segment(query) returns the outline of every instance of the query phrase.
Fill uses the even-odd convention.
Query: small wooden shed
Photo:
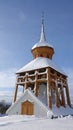
[[[25,90],[24,94],[8,109],[6,113],[6,114],[11,115],[17,114],[15,115],[19,114],[20,116],[20,114],[25,115],[34,115],[40,117],[46,117],[47,115],[48,109],[45,105],[45,104],[42,103],[34,94],[34,93],[27,89],[28,90]]]

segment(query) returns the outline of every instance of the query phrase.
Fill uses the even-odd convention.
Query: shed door
[[[32,115],[33,115],[34,108],[32,107],[34,107],[32,103],[27,100],[28,101],[23,102],[21,105],[21,114]]]

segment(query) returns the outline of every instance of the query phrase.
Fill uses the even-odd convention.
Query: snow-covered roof
[[[49,47],[53,48],[53,46],[49,44],[45,41],[41,42],[40,40],[39,42],[35,44],[32,48],[32,50],[38,47]]]
[[[16,73],[21,73],[34,70],[43,68],[48,67],[52,68],[60,73],[64,75],[67,75],[53,62],[51,62],[53,61],[49,59],[44,57],[39,57],[35,59],[30,62],[17,71]]]

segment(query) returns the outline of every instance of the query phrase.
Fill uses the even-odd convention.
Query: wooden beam
[[[36,70],[35,81],[35,95],[38,96],[38,84],[37,80],[38,78],[38,74]]]
[[[66,106],[65,101],[64,90],[62,85],[61,84],[61,89],[62,89],[61,93],[62,99],[62,104],[65,108]]]
[[[38,96],[38,82],[36,80],[35,85],[35,95]]]
[[[67,84],[65,88],[66,88],[66,94],[67,100],[67,104],[71,107],[70,95],[69,94],[68,84],[66,83]]]
[[[51,94],[50,81],[50,68],[47,68],[47,89],[48,93],[47,91],[48,95],[48,104],[49,108],[53,109],[52,108],[52,98]]]
[[[16,84],[15,92],[14,97],[14,102],[15,102],[17,97],[18,85]]]

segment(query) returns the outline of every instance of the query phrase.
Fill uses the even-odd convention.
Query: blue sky
[[[69,78],[68,77],[70,89],[71,93],[73,90],[72,85],[73,87],[73,80],[72,82],[73,76],[73,1],[71,0],[0,0],[0,88],[10,87],[14,87],[15,85],[15,72],[20,68],[26,64],[33,59],[33,57],[31,53],[31,49],[34,44],[39,41],[41,25],[41,19],[43,10],[44,12],[45,26],[45,30],[46,38],[47,42],[53,45],[55,50],[55,55],[54,53],[53,61],[57,64],[68,74]]]

